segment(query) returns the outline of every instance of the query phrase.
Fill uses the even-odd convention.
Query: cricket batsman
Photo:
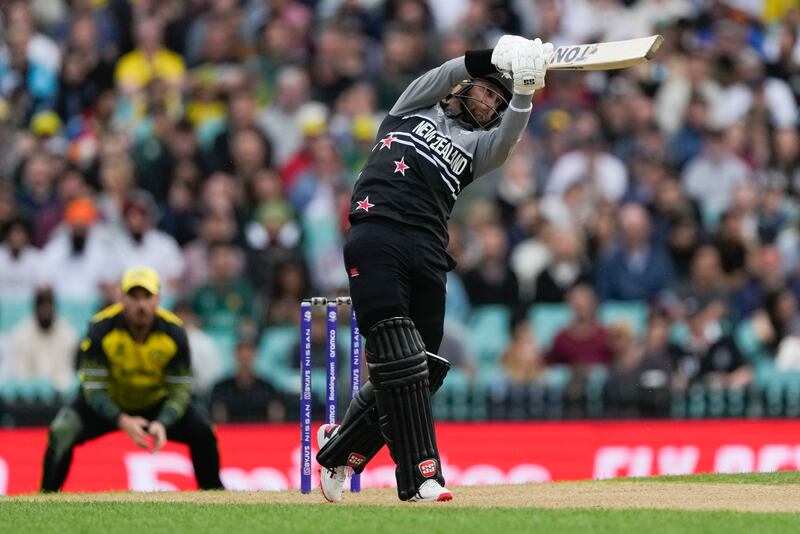
[[[396,466],[397,493],[401,500],[415,502],[449,501],[454,497],[444,484],[429,397],[442,385],[450,364],[437,354],[443,333],[446,273],[456,265],[446,251],[448,240],[447,221],[460,192],[474,180],[505,163],[529,119],[534,91],[545,86],[545,73],[554,47],[549,43],[505,35],[494,49],[470,51],[420,76],[405,90],[380,126],[377,143],[356,182],[349,217],[352,226],[346,237],[344,259],[349,278],[350,293],[359,324],[366,335],[366,357],[370,378],[349,406],[341,425],[323,425],[318,432],[318,462],[322,467],[321,484],[324,497],[331,502],[340,501],[349,468],[359,474],[385,443],[388,447]]]
[[[122,301],[104,309],[93,318],[86,336],[80,344],[79,361],[80,394],[72,404],[61,409],[50,426],[41,487],[42,492],[59,491],[67,476],[72,460],[74,447],[118,429],[124,431],[138,447],[158,451],[168,439],[188,444],[198,486],[202,489],[223,489],[219,474],[220,464],[216,437],[210,423],[190,401],[191,371],[187,335],[180,320],[171,313],[159,307],[160,282],[157,273],[149,267],[136,267],[126,271],[121,281]]]

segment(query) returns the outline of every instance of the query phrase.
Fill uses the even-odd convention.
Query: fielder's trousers
[[[41,492],[52,492],[60,490],[68,474],[72,461],[74,447],[81,444],[116,430],[116,426],[98,416],[80,395],[72,404],[61,409],[51,424],[48,435],[48,441],[44,462]],[[219,476],[220,462],[216,438],[210,421],[191,403],[183,416],[174,424],[167,428],[167,440],[188,444],[198,486],[202,489],[224,489]],[[154,420],[159,412],[161,403],[141,413],[131,414],[141,416],[149,420]]]

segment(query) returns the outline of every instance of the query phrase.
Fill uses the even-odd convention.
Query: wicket
[[[336,374],[338,357],[337,336],[338,306],[347,305],[351,307],[350,328],[351,346],[350,350],[351,388],[351,398],[355,396],[360,388],[361,380],[361,361],[362,347],[361,338],[350,296],[330,299],[323,297],[313,297],[302,301],[300,312],[300,368],[301,380],[300,403],[301,435],[301,460],[300,464],[301,482],[301,492],[305,494],[311,491],[311,478],[312,467],[311,446],[312,424],[311,410],[312,400],[311,366],[311,345],[312,311],[315,306],[324,306],[326,311],[327,352],[326,357],[326,405],[325,418],[327,424],[336,423],[337,385],[337,378]],[[360,492],[360,475],[352,474],[350,492]]]

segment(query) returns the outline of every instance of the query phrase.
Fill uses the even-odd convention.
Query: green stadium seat
[[[75,330],[79,335],[83,335],[87,331],[89,322],[94,315],[100,310],[100,301],[96,299],[80,300],[74,300],[56,299],[56,305],[57,311]]]
[[[510,342],[510,334],[509,330],[511,315],[508,307],[491,305],[475,307],[469,317],[468,324],[470,345],[476,356],[481,367],[490,368],[497,366],[502,353]]]
[[[638,337],[643,337],[647,331],[648,312],[648,308],[645,302],[637,301],[606,301],[601,304],[599,311],[600,320],[603,324],[608,325],[619,322],[624,322],[632,327],[634,335]]]
[[[554,338],[559,331],[568,325],[572,317],[572,311],[564,304],[537,304],[532,306],[529,312],[529,316],[530,320],[538,346],[543,350],[549,350]]]
[[[235,348],[237,340],[236,335],[229,331],[225,330],[219,330],[209,329],[204,331],[212,338],[218,349],[220,358],[223,364],[221,374],[224,376],[232,375],[236,368],[234,356]]]
[[[33,313],[33,305],[31,299],[0,299],[0,332],[6,332],[10,330],[23,319]]]
[[[585,392],[586,396],[586,403],[587,415],[591,418],[601,418],[605,411],[605,387],[608,376],[608,371],[607,367],[600,365],[595,365],[590,368],[588,373]]]
[[[733,330],[734,340],[741,353],[748,361],[753,362],[757,360],[764,352],[764,348],[758,338],[755,329],[753,321],[749,319],[743,321]]]
[[[53,386],[48,380],[41,378],[29,378],[31,379],[11,380],[5,381],[0,387],[0,396],[7,402],[21,401],[31,403],[38,401],[45,403],[53,403],[56,398],[56,392]]]

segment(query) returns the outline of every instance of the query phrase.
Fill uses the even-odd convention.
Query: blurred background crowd
[[[6,0],[0,5],[0,425],[43,423],[59,403],[75,393],[75,348],[93,312],[114,299],[120,275],[130,265],[154,266],[165,283],[163,302],[187,323],[197,382],[195,388],[217,421],[277,421],[296,418],[298,310],[302,297],[348,293],[341,253],[353,183],[372,148],[379,123],[411,79],[470,48],[490,48],[505,32],[540,38],[558,45],[625,39],[661,33],[665,43],[653,62],[621,71],[549,73],[545,90],[536,93],[530,125],[506,166],[463,191],[451,222],[450,252],[459,264],[449,275],[446,333],[441,351],[456,367],[435,403],[440,417],[454,419],[753,416],[800,415],[800,246],[798,106],[800,99],[800,6],[793,0]],[[316,390],[323,399],[324,319],[315,329]]]

